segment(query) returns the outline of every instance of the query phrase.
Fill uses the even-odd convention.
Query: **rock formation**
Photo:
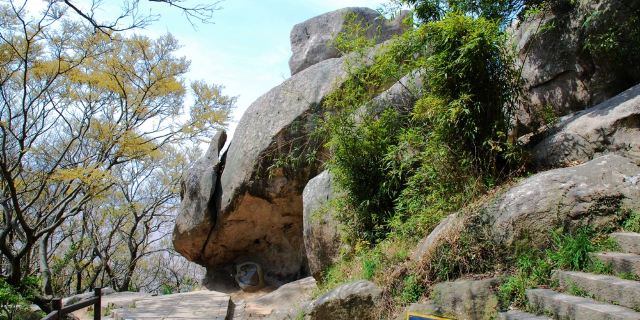
[[[340,236],[338,228],[338,223],[333,216],[334,212],[329,207],[330,201],[335,198],[335,193],[332,186],[331,176],[328,171],[324,171],[309,181],[306,186],[303,193],[303,204],[304,208],[303,223],[303,235],[306,254],[311,274],[317,279],[321,279],[321,272],[333,263],[335,263],[339,257],[340,241]]]
[[[280,85],[258,98],[247,110],[240,121],[228,150],[224,157],[224,170],[212,180],[215,186],[215,200],[202,196],[211,194],[210,186],[204,183],[205,177],[213,176],[203,167],[220,165],[211,161],[209,154],[195,165],[185,182],[186,195],[174,234],[174,244],[177,250],[191,260],[208,267],[208,283],[225,282],[233,278],[233,265],[249,261],[261,264],[266,283],[276,286],[299,278],[308,273],[303,241],[303,215],[302,192],[307,182],[318,173],[319,160],[294,168],[278,165],[278,161],[289,156],[292,150],[304,144],[307,134],[312,131],[313,118],[321,113],[320,106],[322,100],[345,80],[348,56],[334,58],[324,55],[317,57],[304,68]],[[373,20],[370,9],[348,8],[331,14],[321,19],[311,20],[301,24],[318,34],[332,35],[333,30],[326,25],[328,17],[335,19],[348,13],[365,14]],[[398,32],[399,25],[393,27],[385,25],[385,37]],[[302,45],[301,39],[291,45]],[[376,12],[377,21],[382,17]]]
[[[522,77],[525,83],[525,91],[526,103],[518,113],[518,121],[529,131],[544,122],[544,112],[557,116],[562,116],[597,104],[619,93],[640,81],[640,74],[629,74],[628,68],[620,70],[611,67],[615,57],[599,55],[587,49],[587,36],[598,28],[608,29],[612,25],[590,26],[589,22],[595,13],[612,17],[607,23],[626,21],[632,18],[632,11],[637,9],[640,3],[620,0],[577,1],[578,8],[574,10],[562,5],[557,5],[550,11],[545,11],[527,18],[514,27],[513,37],[521,66]]]
[[[373,319],[372,310],[380,298],[382,293],[381,289],[371,282],[362,280],[340,286],[332,290],[311,303],[305,311],[305,319],[310,320],[319,320],[330,319],[337,320],[360,319]]]
[[[306,272],[302,235],[302,191],[307,181],[317,173],[317,163],[290,172],[281,168],[269,168],[279,156],[286,156],[291,141],[304,136],[308,129],[309,119],[321,101],[345,76],[344,57],[321,62],[297,74],[261,97],[249,107],[239,123],[226,155],[226,164],[220,180],[220,206],[211,235],[200,256],[195,261],[212,268],[242,262],[247,259],[262,264],[266,282],[283,283],[297,278]]]
[[[557,167],[586,162],[603,153],[616,153],[632,159],[640,160],[640,85],[636,85],[621,94],[594,107],[566,117],[542,135],[543,139],[533,147],[532,152],[535,164],[541,167]]]
[[[524,180],[491,203],[485,210],[490,216],[492,232],[497,242],[510,246],[520,239],[528,237],[532,243],[545,244],[544,240],[555,227],[567,227],[568,231],[588,224],[597,227],[603,227],[621,219],[620,209],[640,210],[640,167],[632,160],[616,155],[605,155],[581,165],[542,172]]]
[[[340,33],[345,31],[348,23],[357,23],[364,29],[367,37],[375,40],[377,44],[387,40],[392,36],[402,33],[407,27],[402,23],[408,13],[404,12],[391,21],[387,21],[381,14],[374,10],[367,8],[344,8],[315,17],[293,26],[290,37],[293,54],[289,61],[290,70],[293,75],[319,62],[332,58],[340,57],[342,53],[333,45],[334,41]]]
[[[216,214],[216,206],[214,194],[218,183],[222,164],[219,158],[219,153],[226,141],[226,134],[223,130],[214,135],[208,150],[203,158],[196,161],[186,174],[181,184],[181,208],[176,220],[173,236],[174,248],[188,259],[194,261],[198,260],[209,236],[211,229],[215,224]]]

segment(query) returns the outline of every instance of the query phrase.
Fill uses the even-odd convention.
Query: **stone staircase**
[[[565,292],[559,292],[549,289],[529,289],[526,293],[530,308],[538,311],[538,315],[515,310],[499,314],[499,319],[511,320],[575,319],[612,320],[640,320],[640,281],[627,280],[614,276],[560,270],[555,272],[555,277]],[[611,234],[610,237],[617,242],[621,252],[603,252],[592,255],[611,267],[614,273],[627,277],[640,278],[640,234],[636,233],[620,232]]]

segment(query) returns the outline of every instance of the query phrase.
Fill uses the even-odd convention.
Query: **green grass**
[[[605,236],[589,228],[582,228],[573,233],[565,234],[557,232],[551,233],[552,244],[547,250],[533,249],[528,249],[519,254],[516,260],[515,269],[500,287],[499,292],[502,307],[506,308],[510,305],[523,308],[526,304],[525,290],[529,288],[543,286],[558,287],[557,283],[552,280],[552,272],[557,269],[601,273],[611,273],[611,268],[598,260],[591,258],[591,253],[608,249],[612,247],[612,242]]]
[[[629,216],[623,224],[623,229],[628,232],[633,232],[640,233],[640,212],[636,211],[634,211],[629,214]]]

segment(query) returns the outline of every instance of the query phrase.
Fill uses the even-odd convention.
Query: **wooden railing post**
[[[101,318],[101,302],[102,288],[95,288],[94,291],[94,295],[97,299],[94,305],[94,320],[100,320]]]
[[[52,305],[52,309],[57,312],[55,313],[57,314],[56,319],[62,319],[62,312],[61,314],[62,306],[62,301],[60,298],[56,298],[51,301]]]

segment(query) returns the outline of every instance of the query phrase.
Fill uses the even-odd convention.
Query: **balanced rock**
[[[259,98],[247,109],[239,123],[226,155],[226,162],[219,187],[220,205],[215,224],[205,247],[197,261],[209,268],[209,273],[213,274],[212,267],[221,269],[246,261],[256,262],[262,266],[266,283],[275,286],[297,279],[307,273],[306,260],[302,235],[302,191],[309,179],[318,173],[319,161],[293,168],[277,166],[278,160],[291,156],[290,150],[304,144],[313,124],[312,117],[320,112],[318,107],[323,99],[328,94],[346,78],[345,57],[323,61],[295,75]]]
[[[308,182],[303,192],[303,231],[304,243],[310,272],[316,279],[320,279],[322,271],[338,260],[341,246],[338,224],[334,217],[334,212],[330,208],[330,203],[335,197],[334,191],[332,187],[332,179],[331,174],[327,171],[323,171],[321,174],[315,177]]]
[[[617,153],[633,159],[640,160],[640,85],[636,85],[615,97],[591,108],[567,117],[551,128],[544,138],[532,150],[534,161],[539,167],[557,167],[586,162],[603,153]]]
[[[372,311],[382,294],[381,289],[371,282],[362,280],[340,286],[332,290],[311,303],[305,313],[305,319],[310,320],[319,320],[330,319],[337,320],[360,319],[373,319]]]
[[[226,141],[226,132],[218,131],[212,140],[204,157],[195,162],[191,168],[186,172],[185,177],[181,184],[181,207],[175,223],[173,238],[174,248],[189,260],[195,261],[199,259],[210,232],[215,223],[216,215],[216,205],[214,197],[216,186],[219,182],[219,175],[222,164],[219,158],[219,153]]]
[[[402,13],[392,21],[388,21],[377,11],[367,8],[344,8],[315,17],[293,26],[290,37],[293,54],[289,61],[290,70],[293,75],[323,60],[340,57],[342,53],[334,45],[334,41],[340,32],[344,32],[348,23],[359,23],[366,31],[366,36],[378,43],[388,40],[391,36],[402,33],[406,28],[402,21],[407,16],[407,12]]]
[[[513,36],[525,86],[527,101],[517,113],[518,121],[528,131],[545,122],[545,112],[547,117],[551,115],[562,116],[597,104],[640,82],[640,74],[637,67],[631,65],[627,68],[614,68],[615,62],[619,57],[603,54],[588,49],[590,36],[614,28],[617,23],[629,23],[634,17],[634,11],[638,10],[640,2],[620,0],[598,0],[594,1],[579,1],[571,6],[562,1],[552,5],[550,9],[528,17],[518,23],[513,32]],[[599,23],[594,23],[594,18],[601,17],[611,17]]]

